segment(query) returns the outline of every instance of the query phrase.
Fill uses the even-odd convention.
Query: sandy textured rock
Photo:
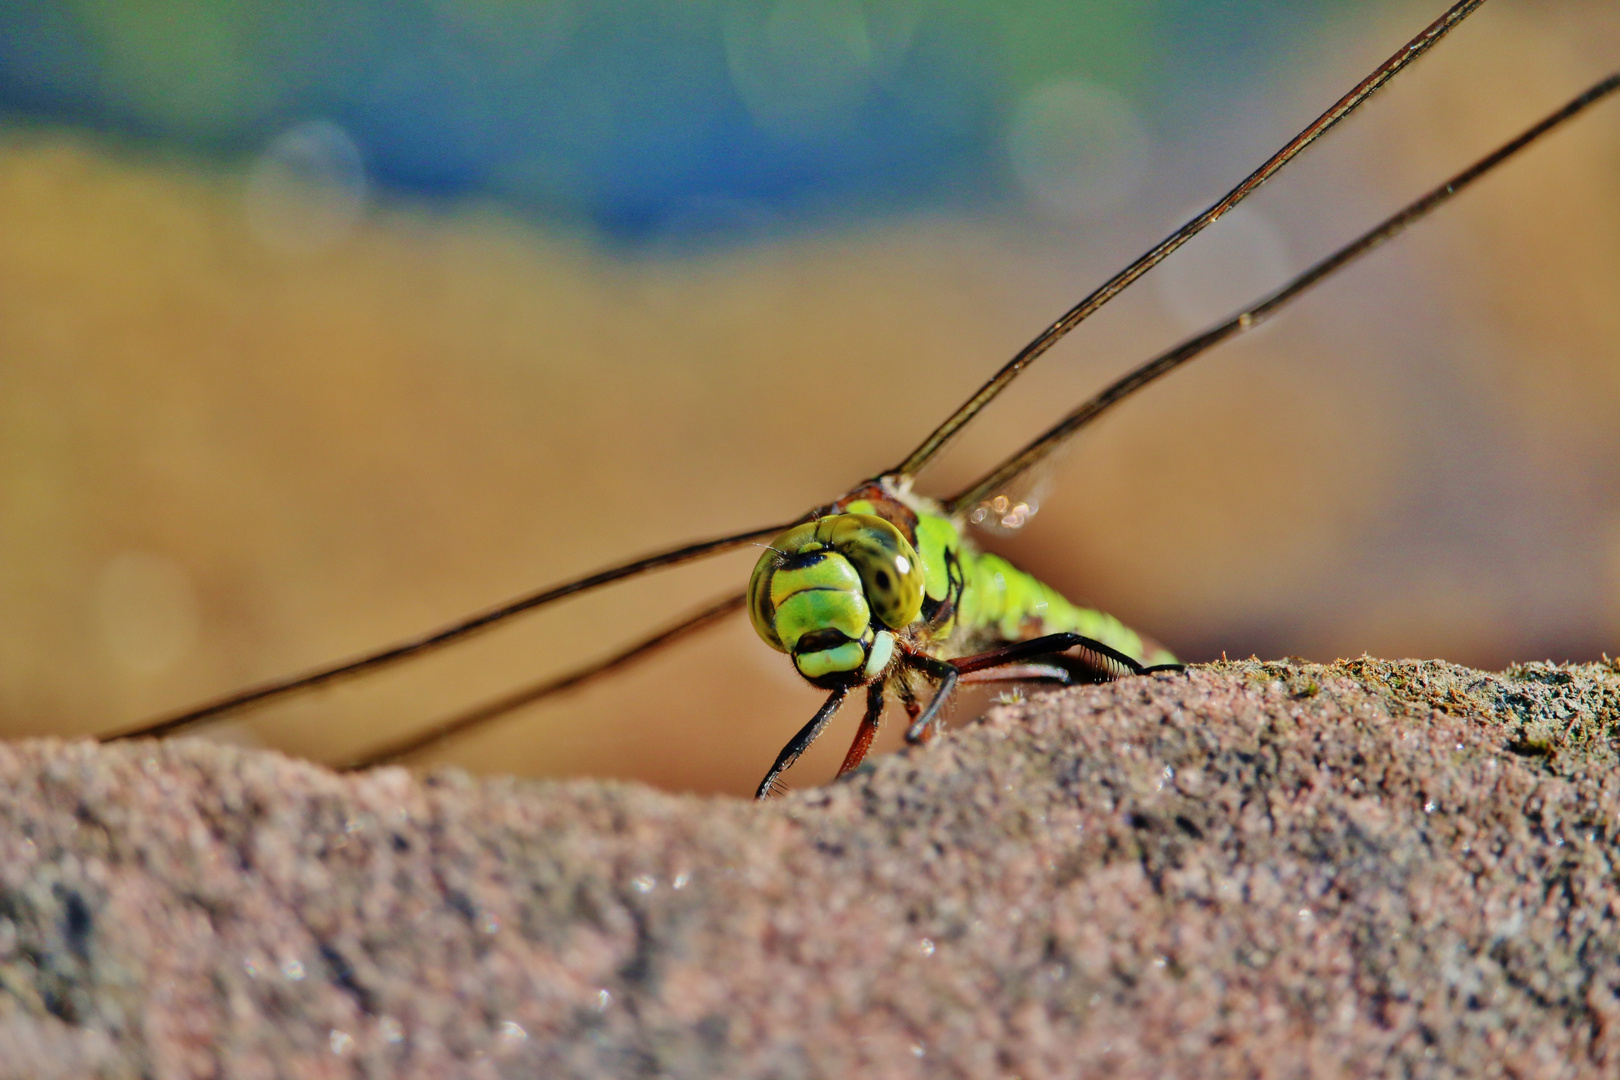
[[[655,1076],[685,1077],[1318,1075],[1597,1076],[1620,1072],[1620,899],[1613,856],[1620,806],[1620,669],[1531,665],[1496,676],[1447,665],[1358,661],[1332,666],[1240,663],[1063,692],[1002,708],[924,749],[882,759],[847,781],[760,807],[737,800],[674,797],[624,784],[476,781],[454,774],[418,780],[399,768],[346,777],[267,753],[189,741],[108,746],[34,741],[0,748],[0,1077]]]

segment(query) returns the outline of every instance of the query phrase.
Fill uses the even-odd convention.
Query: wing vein
[[[1024,370],[1073,328],[1114,298],[1192,237],[1232,209],[1312,143],[1345,118],[1400,71],[1423,54],[1485,1],[1460,0],[1390,57],[1227,194],[1114,275],[1039,334],[941,424],[890,474],[912,478],[945,448],[965,426]]]
[[[775,536],[793,523],[776,525],[672,548],[525,595],[416,636],[343,661],[248,687],[178,713],[102,737],[104,741],[171,735],[185,729],[273,699],[366,674],[465,639],[520,614],[611,583],[648,572],[700,559]]]
[[[345,770],[356,770],[397,761],[519,709],[559,693],[572,689],[644,657],[657,650],[713,625],[744,607],[747,594],[737,592],[605,658],[512,692],[456,715],[398,741],[379,748],[341,766]]]
[[[1317,263],[1262,300],[1137,367],[1067,415],[1063,420],[944,504],[953,512],[985,499],[1055,452],[1076,432],[1127,397],[1218,344],[1258,326],[1295,299],[1342,268],[1396,236],[1540,138],[1620,89],[1620,72],[1597,83],[1553,113]]]

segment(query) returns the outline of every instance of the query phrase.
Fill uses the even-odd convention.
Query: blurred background
[[[1225,190],[1445,6],[1380,0],[950,0],[14,0],[0,7],[0,733],[82,735],[115,729],[237,686],[360,651],[646,550],[795,516],[894,462],[1034,333],[1119,266]],[[1040,515],[1016,537],[986,542],[1081,600],[1106,608],[1193,660],[1242,655],[1435,657],[1490,668],[1521,659],[1591,659],[1620,649],[1620,109],[1611,101],[1258,332],[1150,389],[1086,432],[1052,475]],[[1620,64],[1620,10],[1609,0],[1495,0],[1354,119],[1038,363],[919,486],[949,494],[1120,371],[1262,293]],[[532,775],[637,777],[675,790],[747,792],[821,697],[737,620],[600,685],[511,716],[421,759]],[[215,735],[333,761],[613,647],[746,580],[756,553],[746,551],[576,600],[419,664],[220,725]],[[803,786],[832,774],[856,720],[845,715],[791,778]]]

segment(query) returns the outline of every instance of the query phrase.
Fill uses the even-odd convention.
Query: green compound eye
[[[749,585],[748,608],[756,632],[771,648],[793,653],[799,640],[814,630],[833,628],[854,639],[871,616],[887,629],[901,629],[919,618],[926,577],[915,549],[895,527],[880,517],[862,514],[839,514],[798,525],[778,536],[758,562]]]
[[[759,560],[751,576],[748,588],[748,608],[751,621],[757,633],[771,648],[784,652],[788,651],[775,629],[775,606],[772,600],[772,584],[775,573],[791,557],[799,554],[808,547],[820,547],[814,536],[817,522],[809,522],[791,528],[774,539]]]
[[[918,619],[923,599],[925,580],[921,562],[915,550],[898,529],[882,518],[864,514],[839,514],[818,521],[817,537],[847,559],[859,575],[872,613],[888,629],[902,629]]]

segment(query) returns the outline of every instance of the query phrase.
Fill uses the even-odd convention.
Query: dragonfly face
[[[881,676],[893,658],[897,631],[908,630],[921,614],[925,585],[923,564],[913,546],[894,524],[870,514],[840,512],[793,528],[777,537],[755,567],[748,588],[748,609],[756,632],[770,647],[789,654],[798,672],[813,685],[827,689],[863,684]]]

